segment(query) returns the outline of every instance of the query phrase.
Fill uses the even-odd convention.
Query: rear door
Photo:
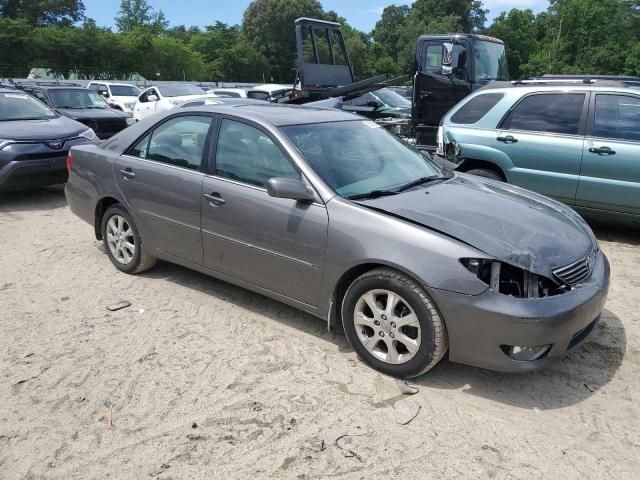
[[[202,241],[200,221],[201,198],[204,175],[203,168],[207,155],[214,117],[210,115],[190,113],[171,117],[144,135],[123,155],[118,158],[115,172],[117,183],[133,214],[140,224],[142,232],[151,239],[150,243],[163,252],[202,265]]]
[[[314,307],[318,304],[326,248],[328,219],[324,204],[298,202],[294,200],[269,197],[265,188],[267,180],[274,177],[301,178],[300,173],[277,140],[258,125],[231,118],[224,118],[221,123],[215,154],[215,165],[210,166],[212,174],[204,179],[202,205],[202,230],[205,266],[225,274]]]
[[[576,198],[576,205],[584,207],[640,215],[640,96],[626,93],[595,93],[593,97],[582,164],[582,168]]]
[[[588,105],[586,92],[545,92],[526,95],[511,108],[499,126],[495,137],[492,141],[492,147],[505,153],[513,165],[508,174],[510,183],[535,191],[569,204],[574,204],[580,171]]]

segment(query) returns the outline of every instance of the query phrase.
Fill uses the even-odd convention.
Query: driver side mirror
[[[315,199],[315,195],[306,185],[303,181],[289,178],[270,178],[267,183],[267,192],[269,196],[276,198],[282,198],[305,202],[313,202]]]
[[[458,65],[454,65],[454,61],[453,50],[454,44],[450,42],[445,42],[443,45],[443,52],[441,64],[442,66],[442,74],[447,76],[452,75],[453,71]]]
[[[149,95],[147,98],[148,101],[153,102],[158,101],[158,97],[155,95]]]
[[[109,98],[110,96],[108,92],[109,91],[103,90],[98,92],[100,93],[99,94],[105,98]]]

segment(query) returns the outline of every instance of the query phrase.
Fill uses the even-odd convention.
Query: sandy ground
[[[321,321],[276,302],[185,269],[165,263],[136,278],[115,271],[89,227],[70,213],[60,188],[0,196],[0,478],[139,478],[444,478],[491,478],[636,479],[640,477],[640,313],[640,229],[595,225],[614,273],[603,322],[584,348],[550,369],[530,374],[506,375],[444,362],[416,382],[419,394],[403,396],[395,382],[360,363],[342,333],[329,334]],[[130,300],[132,307],[112,313],[104,308],[120,299]]]

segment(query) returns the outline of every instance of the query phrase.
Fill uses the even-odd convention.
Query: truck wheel
[[[360,276],[351,284],[346,293],[342,305],[342,321],[346,335],[351,345],[360,357],[373,368],[388,375],[401,378],[417,376],[429,370],[439,362],[447,351],[448,344],[445,324],[425,290],[409,277],[397,271],[382,268],[370,271]]]
[[[492,170],[481,168],[476,169],[472,169],[466,172],[467,173],[473,175],[491,179],[498,181],[505,182],[504,178],[496,172]]]
[[[110,260],[116,267],[123,272],[131,274],[139,273],[149,269],[156,263],[156,259],[150,256],[145,252],[140,235],[133,220],[124,207],[118,204],[115,204],[108,208],[103,217],[102,222],[102,234],[104,245]]]

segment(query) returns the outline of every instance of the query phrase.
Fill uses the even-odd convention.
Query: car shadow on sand
[[[53,210],[67,206],[67,201],[64,192],[64,185],[53,186],[14,192],[5,192],[0,194],[0,214],[5,213],[18,213],[20,212]]]

